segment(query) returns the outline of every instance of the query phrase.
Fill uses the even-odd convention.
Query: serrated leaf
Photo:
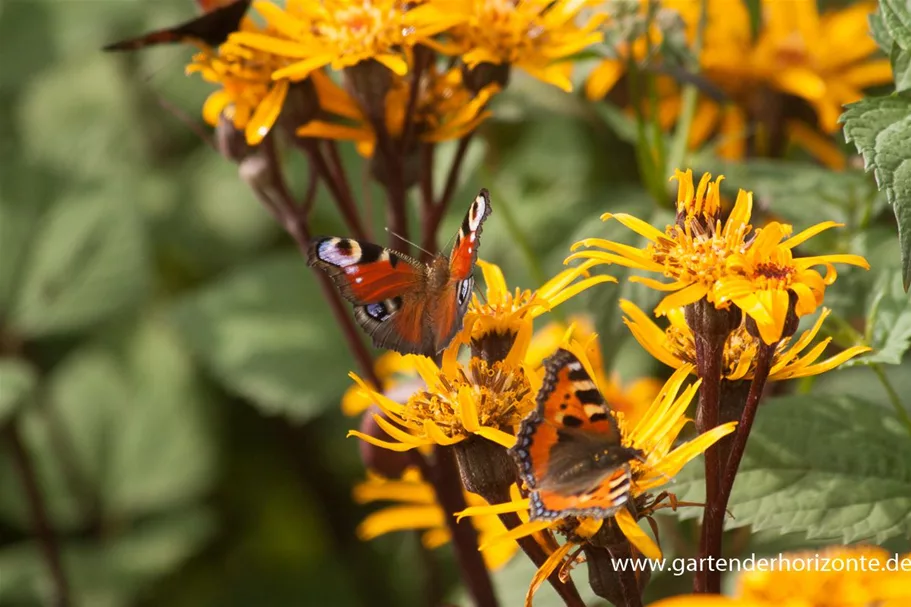
[[[33,390],[37,382],[37,376],[31,366],[23,361],[15,359],[0,359],[0,427],[4,424],[8,418],[14,414],[17,409],[26,400]]]
[[[905,50],[911,50],[911,2],[908,0],[880,0],[880,9],[883,19],[886,28],[896,44]]]
[[[886,26],[881,13],[877,12],[869,15],[868,20],[870,27],[870,33],[877,45],[884,53],[889,54],[893,44],[893,40]]]
[[[43,215],[33,234],[30,249],[24,260],[20,279],[11,313],[10,324],[23,335],[33,338],[70,333],[85,328],[121,311],[138,302],[148,283],[149,272],[140,220],[129,203],[110,191],[96,192],[90,194],[70,196],[59,201]]]
[[[901,92],[911,89],[911,51],[902,50],[898,45],[894,45],[890,54],[890,60],[892,68],[896,91]]]
[[[840,119],[844,124],[844,132],[847,141],[852,141],[863,156],[867,170],[872,168],[879,188],[885,192],[888,200],[892,204],[897,220],[902,253],[903,283],[905,290],[911,289],[911,146],[907,145],[911,137],[911,98],[903,95],[895,95],[888,97],[869,98],[846,106],[846,111]]]
[[[903,291],[901,277],[896,273],[887,273],[880,277],[868,307],[867,329],[869,336],[869,344],[874,350],[867,354],[851,360],[849,364],[867,365],[876,363],[893,364],[900,364],[905,353],[911,346],[911,297]]]
[[[141,522],[134,527],[114,532],[108,531],[102,540],[71,539],[63,541],[61,549],[63,564],[70,587],[72,603],[76,605],[121,606],[136,604],[136,594],[147,588],[158,578],[170,572],[198,551],[214,532],[213,513],[201,508],[194,508]],[[51,581],[40,547],[34,541],[4,547],[0,554],[0,603],[26,605],[45,604]]]
[[[306,419],[338,403],[341,395],[351,382],[346,373],[356,367],[347,348],[342,332],[333,318],[312,271],[298,252],[290,252],[247,265],[198,292],[177,302],[172,311],[172,317],[181,333],[197,355],[227,389],[248,398],[269,414],[283,413],[297,419]]]
[[[733,516],[725,521],[729,528],[751,525],[754,531],[777,530],[783,533],[801,532],[812,538],[852,542],[871,539],[880,542],[890,537],[911,534],[911,445],[906,428],[890,413],[872,403],[847,396],[819,396],[803,395],[771,399],[760,407],[732,493],[729,508]],[[688,465],[671,488],[679,499],[698,502],[704,500],[704,482],[702,462],[697,460]],[[698,516],[692,509],[683,509],[681,516]]]
[[[25,446],[30,451],[50,515],[58,531],[80,529],[92,515],[121,522],[160,512],[194,501],[207,490],[214,474],[215,448],[205,413],[206,400],[194,375],[191,361],[167,326],[152,322],[143,326],[118,347],[87,346],[75,351],[52,371],[39,406],[23,410],[18,421]],[[0,488],[0,516],[8,522],[27,530],[30,519],[21,492],[15,483],[1,483]],[[0,477],[11,476],[9,458],[0,456]]]

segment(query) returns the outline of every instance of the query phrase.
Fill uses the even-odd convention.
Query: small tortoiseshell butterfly
[[[517,464],[520,477],[530,492],[530,520],[556,520],[569,515],[602,519],[612,516],[629,498],[631,478],[629,461],[643,457],[641,451],[623,446],[617,422],[594,382],[576,356],[564,349],[560,349],[545,361],[546,374],[537,397],[537,408],[521,422],[516,444],[510,451]]]
[[[206,12],[199,17],[170,28],[161,29],[105,46],[103,51],[131,51],[154,45],[173,43],[198,41],[212,47],[217,47],[225,41],[231,33],[238,30],[240,23],[251,4],[251,0],[232,0],[228,2],[213,0],[197,2]]]
[[[462,223],[449,258],[439,253],[428,263],[423,263],[404,254],[371,243],[348,238],[328,237],[316,238],[309,250],[309,265],[319,267],[331,277],[342,296],[354,304],[355,319],[370,336],[375,346],[406,354],[413,353],[433,356],[446,348],[460,329],[474,286],[473,271],[476,264],[482,224],[491,211],[489,193],[483,188],[471,205]]]

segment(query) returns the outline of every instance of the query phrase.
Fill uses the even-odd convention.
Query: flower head
[[[371,0],[358,2],[350,0],[288,0],[285,10],[262,0],[256,6],[276,35],[235,34],[231,37],[239,43],[287,58],[287,65],[273,73],[273,79],[298,81],[306,78],[314,71],[329,65],[333,70],[341,70],[369,60],[375,60],[396,74],[403,75],[409,70],[404,51],[410,43],[410,29],[405,22],[407,3],[397,0]]]
[[[246,47],[229,40],[220,45],[217,49],[205,49],[195,55],[186,69],[186,74],[199,73],[204,80],[219,85],[219,89],[209,95],[202,109],[203,118],[209,125],[216,126],[223,113],[238,130],[244,131],[248,145],[255,145],[262,141],[276,121],[288,94],[290,83],[285,79],[273,80],[272,73],[288,64],[286,59],[266,51]],[[241,31],[256,36],[265,35],[248,19],[242,22]]]
[[[624,313],[624,322],[637,340],[653,357],[676,369],[688,364],[695,365],[696,360],[695,337],[691,328],[687,325],[682,308],[669,311],[667,315],[669,322],[667,329],[662,329],[631,301],[621,300],[620,306]],[[769,381],[775,381],[817,375],[833,369],[850,359],[871,349],[865,346],[854,346],[820,362],[816,362],[822,355],[833,339],[827,337],[804,353],[816,337],[830,310],[823,308],[822,313],[812,328],[804,332],[795,340],[789,337],[782,339],[776,347],[772,360]],[[750,333],[743,322],[727,338],[724,349],[722,368],[723,378],[732,381],[753,379],[760,341]]]
[[[410,390],[409,395],[420,380],[417,374],[416,355],[403,355],[397,352],[390,351],[377,358],[374,364],[374,371],[377,378],[381,383],[380,387],[384,393],[394,401],[407,400],[407,394],[400,394],[401,390]],[[365,411],[374,402],[357,384],[348,388],[342,397],[341,406],[342,411],[345,415],[352,416],[357,415]],[[371,386],[375,391],[378,387]]]
[[[677,171],[675,177],[679,183],[677,206],[679,214],[684,216],[683,225],[667,226],[664,232],[629,214],[602,214],[603,221],[612,218],[651,241],[644,250],[602,239],[585,239],[573,245],[574,251],[582,247],[596,247],[604,251],[587,250],[574,253],[565,260],[584,259],[599,263],[616,264],[663,274],[673,282],[667,283],[640,277],[630,279],[662,291],[674,291],[656,307],[656,313],[664,314],[671,309],[689,304],[706,297],[710,302],[714,301],[713,287],[723,274],[727,258],[745,248],[745,239],[752,227],[749,223],[752,210],[752,193],[740,190],[733,210],[724,224],[715,219],[720,204],[718,191],[721,175],[713,183],[708,175],[704,175],[697,188],[693,188],[692,171],[683,172]]]
[[[747,248],[725,259],[725,272],[712,288],[716,306],[731,301],[755,322],[763,340],[770,345],[782,338],[786,319],[791,308],[792,295],[797,298],[793,310],[799,318],[812,313],[822,304],[826,286],[832,284],[838,276],[832,263],[844,263],[869,269],[869,263],[859,255],[837,254],[800,258],[795,258],[792,249],[822,231],[841,225],[831,221],[820,223],[790,238],[791,225],[773,222],[758,230],[755,238]],[[821,265],[826,267],[825,278],[812,268]]]
[[[662,232],[638,218],[625,214],[604,214],[601,219],[614,218],[650,241],[644,250],[602,239],[586,239],[573,245],[573,250],[583,247],[597,247],[603,251],[584,250],[569,256],[566,261],[578,259],[618,265],[660,273],[672,281],[668,283],[641,277],[630,278],[660,291],[674,291],[660,302],[654,312],[660,315],[704,299],[719,309],[726,309],[733,303],[756,324],[763,341],[772,345],[783,337],[786,317],[793,311],[798,318],[814,312],[822,302],[826,286],[832,284],[837,276],[832,263],[844,263],[869,268],[869,264],[859,255],[836,254],[795,258],[792,249],[824,230],[841,225],[830,221],[817,224],[783,241],[792,231],[791,225],[773,222],[751,234],[752,194],[740,189],[733,210],[723,225],[719,218],[720,210],[718,187],[721,176],[713,182],[704,174],[697,189],[693,187],[691,172],[683,173],[677,170],[675,177],[679,181],[677,222]],[[821,265],[827,268],[825,279],[813,267]]]
[[[790,1],[762,0],[759,31],[753,36],[752,23],[746,1],[709,0],[706,28],[699,60],[703,75],[726,93],[733,103],[723,107],[706,97],[700,100],[694,122],[692,145],[698,145],[718,126],[721,140],[728,142],[719,149],[727,158],[742,158],[748,119],[755,113],[757,95],[764,91],[801,98],[813,108],[821,135],[808,124],[795,119],[787,121],[786,128],[791,139],[834,168],[844,166],[844,159],[827,136],[838,129],[837,121],[844,105],[860,99],[865,88],[891,82],[889,59],[876,57],[876,44],[868,33],[867,16],[875,10],[873,2],[862,2],[820,14],[815,0]],[[678,10],[687,24],[690,40],[694,39],[700,16],[700,3],[686,0],[668,0],[665,6]]]
[[[596,284],[617,281],[614,277],[603,275],[588,277],[588,270],[595,263],[588,263],[560,272],[535,291],[516,289],[512,291],[507,286],[504,275],[498,266],[479,260],[478,264],[485,279],[486,290],[483,300],[475,294],[465,317],[464,335],[476,344],[492,336],[508,336],[510,341],[519,339],[525,348],[532,336],[533,320]]]
[[[568,91],[572,88],[569,76],[572,67],[571,56],[602,39],[602,34],[596,30],[605,17],[603,13],[592,15],[581,26],[576,23],[581,10],[596,3],[590,0],[558,0],[554,2],[538,0],[428,0],[409,13],[409,21],[426,44],[446,54],[461,55],[466,66],[471,69],[483,64],[519,67],[534,77]],[[430,37],[444,30],[444,41],[437,41]]]
[[[416,468],[408,468],[399,479],[389,479],[369,471],[367,480],[355,486],[353,492],[354,498],[358,503],[389,502],[393,504],[376,511],[367,516],[356,529],[361,540],[367,541],[391,532],[405,530],[422,530],[422,542],[428,549],[434,549],[448,543],[452,538],[445,520],[446,514],[437,502],[432,486],[424,480]],[[472,522],[482,542],[505,531],[505,527],[496,515],[473,517]],[[516,544],[500,544],[499,548],[483,553],[488,569],[495,570],[506,564],[517,551]],[[470,492],[464,492],[466,503],[472,506],[480,506],[487,503],[480,497]]]

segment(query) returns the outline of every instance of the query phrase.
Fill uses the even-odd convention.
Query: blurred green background
[[[359,422],[342,416],[338,404],[354,364],[302,257],[238,177],[236,167],[209,148],[159,100],[182,109],[195,122],[209,86],[182,73],[191,50],[172,47],[119,56],[99,52],[105,43],[186,19],[194,10],[189,0],[0,0],[0,327],[0,424],[15,423],[37,474],[62,549],[72,593],[79,605],[222,605],[405,606],[426,604],[427,594],[450,593],[456,580],[447,546],[428,557],[414,533],[399,533],[363,544],[354,531],[369,509],[351,502],[351,487],[365,476],[356,443],[344,434]],[[493,194],[495,213],[485,228],[482,256],[503,266],[510,286],[535,287],[558,270],[571,242],[592,234],[630,240],[626,231],[597,220],[603,210],[628,210],[662,222],[669,211],[655,208],[636,180],[635,159],[614,114],[602,115],[589,104],[518,76],[473,144],[458,200],[468,201],[482,184]],[[0,605],[42,605],[50,589],[8,440],[0,451]],[[787,194],[802,201],[814,195],[850,227],[836,238],[863,239],[870,263],[884,271],[899,264],[893,227],[852,224],[859,213],[889,214],[867,176],[851,171],[833,183],[817,169],[796,168]],[[627,337],[614,302],[621,294],[645,306],[655,295],[623,282],[576,299],[571,305],[594,313],[613,368],[626,378],[666,373]],[[761,165],[725,182],[772,193],[776,211],[801,225],[815,219],[819,208],[788,203],[778,172],[764,179]],[[866,369],[852,369],[819,380],[814,389],[875,397],[881,389]],[[518,604],[531,577],[531,566],[520,558],[496,579],[504,606]],[[316,233],[344,233],[335,210],[321,198],[313,218]],[[843,297],[834,289],[832,305],[864,313],[849,271]],[[360,199],[365,199],[362,162],[348,149],[346,159]],[[908,367],[893,367],[891,374],[900,393],[911,394]],[[456,201],[442,231],[444,243],[460,222],[462,205]],[[756,536],[754,546],[771,550],[802,542]],[[304,184],[304,163],[289,158],[291,179]],[[554,599],[547,588],[539,596],[541,606]],[[382,193],[371,187],[377,209]],[[693,533],[691,521],[678,532]]]

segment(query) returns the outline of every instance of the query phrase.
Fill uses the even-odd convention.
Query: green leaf
[[[23,361],[15,359],[0,359],[0,427],[4,424],[8,418],[14,414],[19,406],[27,399],[34,389],[37,382],[37,377],[32,367]]]
[[[333,317],[311,270],[298,252],[290,252],[247,265],[198,292],[178,301],[173,308],[172,317],[184,338],[203,362],[226,388],[249,399],[269,414],[281,413],[305,420],[338,403],[343,392],[351,383],[346,373],[356,367],[347,348],[343,335]]]
[[[903,291],[900,274],[896,273],[884,273],[880,278],[868,306],[867,329],[869,345],[874,348],[872,352],[848,361],[847,365],[884,363],[897,365],[901,363],[904,354],[911,346],[911,298]]]
[[[846,543],[869,539],[881,542],[892,536],[911,534],[911,444],[906,430],[894,416],[873,403],[845,396],[805,396],[773,398],[760,407],[733,490],[729,508],[734,517],[726,520],[728,527],[753,526],[753,531],[772,529],[782,532],[804,532],[808,538],[836,540]],[[698,502],[704,499],[703,463],[696,459],[683,471],[672,488],[679,499]],[[682,516],[697,516],[695,509],[681,510]]]
[[[893,40],[886,26],[881,13],[877,12],[869,15],[868,22],[870,26],[870,32],[871,36],[883,52],[889,54],[893,44]]]
[[[906,0],[880,0],[880,8],[884,23],[889,33],[897,45],[906,50],[911,50],[911,4]]]
[[[885,191],[888,201],[892,204],[897,220],[902,252],[903,284],[906,291],[911,287],[911,146],[907,145],[911,137],[911,96],[895,95],[888,97],[869,98],[847,106],[842,118],[846,140],[854,143],[863,156],[866,169],[873,169],[879,189]]]
[[[892,68],[896,91],[903,92],[911,89],[911,51],[903,50],[897,44],[894,45],[890,54],[890,60]]]
[[[107,532],[104,539],[86,540],[73,539],[63,542],[62,555],[74,605],[121,606],[135,604],[138,593],[149,588],[156,579],[172,571],[198,551],[214,532],[213,513],[201,508],[194,508],[145,521],[119,532]],[[0,604],[42,604],[46,602],[51,583],[47,566],[36,541],[4,547],[0,552]]]
[[[11,312],[11,323],[20,333],[33,338],[70,333],[97,323],[137,303],[147,287],[149,270],[140,220],[129,202],[110,192],[95,192],[89,194],[73,195],[60,200],[44,214],[34,232],[30,249],[23,263],[22,276]]]
[[[215,472],[215,449],[206,413],[206,398],[193,372],[192,362],[167,324],[149,321],[116,346],[89,345],[76,351],[52,370],[40,406],[23,410],[19,420],[23,440],[32,457],[52,520],[59,531],[78,529],[96,516],[121,522],[171,509],[197,499],[207,490]],[[16,483],[1,483],[0,488],[0,517],[24,529],[29,527],[28,510]],[[7,478],[12,475],[8,458],[0,457],[0,476]]]

